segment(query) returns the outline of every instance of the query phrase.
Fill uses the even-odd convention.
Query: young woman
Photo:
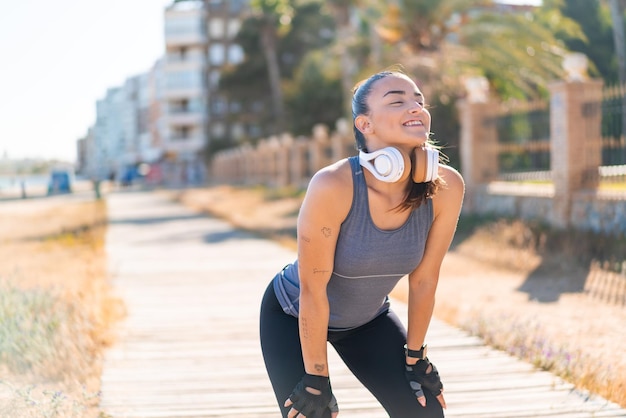
[[[441,417],[446,406],[438,371],[426,356],[425,337],[432,315],[440,267],[455,232],[464,194],[464,183],[458,171],[438,163],[438,152],[429,144],[430,118],[422,92],[406,74],[395,71],[385,71],[374,75],[358,84],[353,91],[352,109],[355,134],[359,155],[342,160],[320,170],[311,180],[298,217],[298,259],[278,273],[266,291],[261,305],[260,334],[265,364],[283,417],[337,417],[338,408],[330,383],[326,342],[331,344],[350,370],[376,398],[392,418],[423,417]],[[389,293],[400,279],[409,274],[408,331],[390,307]]]

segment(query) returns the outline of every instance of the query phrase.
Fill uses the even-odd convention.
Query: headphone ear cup
[[[402,178],[405,171],[405,167],[410,166],[410,159],[400,151],[393,147],[387,147],[376,151],[369,153],[360,150],[359,157],[360,164],[373,174],[379,180],[391,183],[398,181]]]
[[[412,178],[415,183],[423,183],[432,181],[436,179],[438,175],[438,166],[439,154],[438,150],[428,147],[419,147],[414,149],[414,160]]]

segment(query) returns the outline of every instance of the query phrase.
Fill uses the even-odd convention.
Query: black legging
[[[327,338],[347,366],[358,379],[379,401],[391,418],[436,418],[443,417],[443,411],[437,399],[426,390],[427,401],[425,409],[418,403],[404,376],[404,365],[405,359],[403,347],[406,340],[406,330],[395,313],[388,311],[366,324],[348,331],[329,331]],[[297,318],[283,312],[271,283],[264,295],[261,307],[260,322],[260,336],[265,365],[283,417],[287,416],[289,408],[282,407],[285,401],[305,373],[300,343]],[[341,399],[337,400],[341,411]]]

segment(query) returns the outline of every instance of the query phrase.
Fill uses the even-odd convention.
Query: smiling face
[[[424,98],[421,92],[412,80],[402,74],[392,74],[379,79],[372,84],[369,94],[366,100],[369,110],[366,114],[358,115],[355,120],[355,127],[362,132],[366,139],[368,151],[372,151],[391,145],[408,151],[414,147],[423,145],[427,141],[430,130],[431,117],[429,113],[424,107]]]

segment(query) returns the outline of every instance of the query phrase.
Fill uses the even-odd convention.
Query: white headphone
[[[387,147],[370,153],[363,151],[359,151],[359,158],[360,164],[374,175],[378,180],[391,183],[399,181],[402,177],[405,169],[405,158],[401,152],[397,148],[391,147]],[[435,180],[438,175],[438,169],[439,153],[436,149],[426,146],[414,149],[414,166],[412,172],[413,181],[417,183],[429,182]]]
[[[404,158],[400,151],[393,147],[388,147],[369,153],[361,150],[359,153],[359,158],[360,164],[374,175],[380,181],[392,183],[401,179],[405,168]]]

